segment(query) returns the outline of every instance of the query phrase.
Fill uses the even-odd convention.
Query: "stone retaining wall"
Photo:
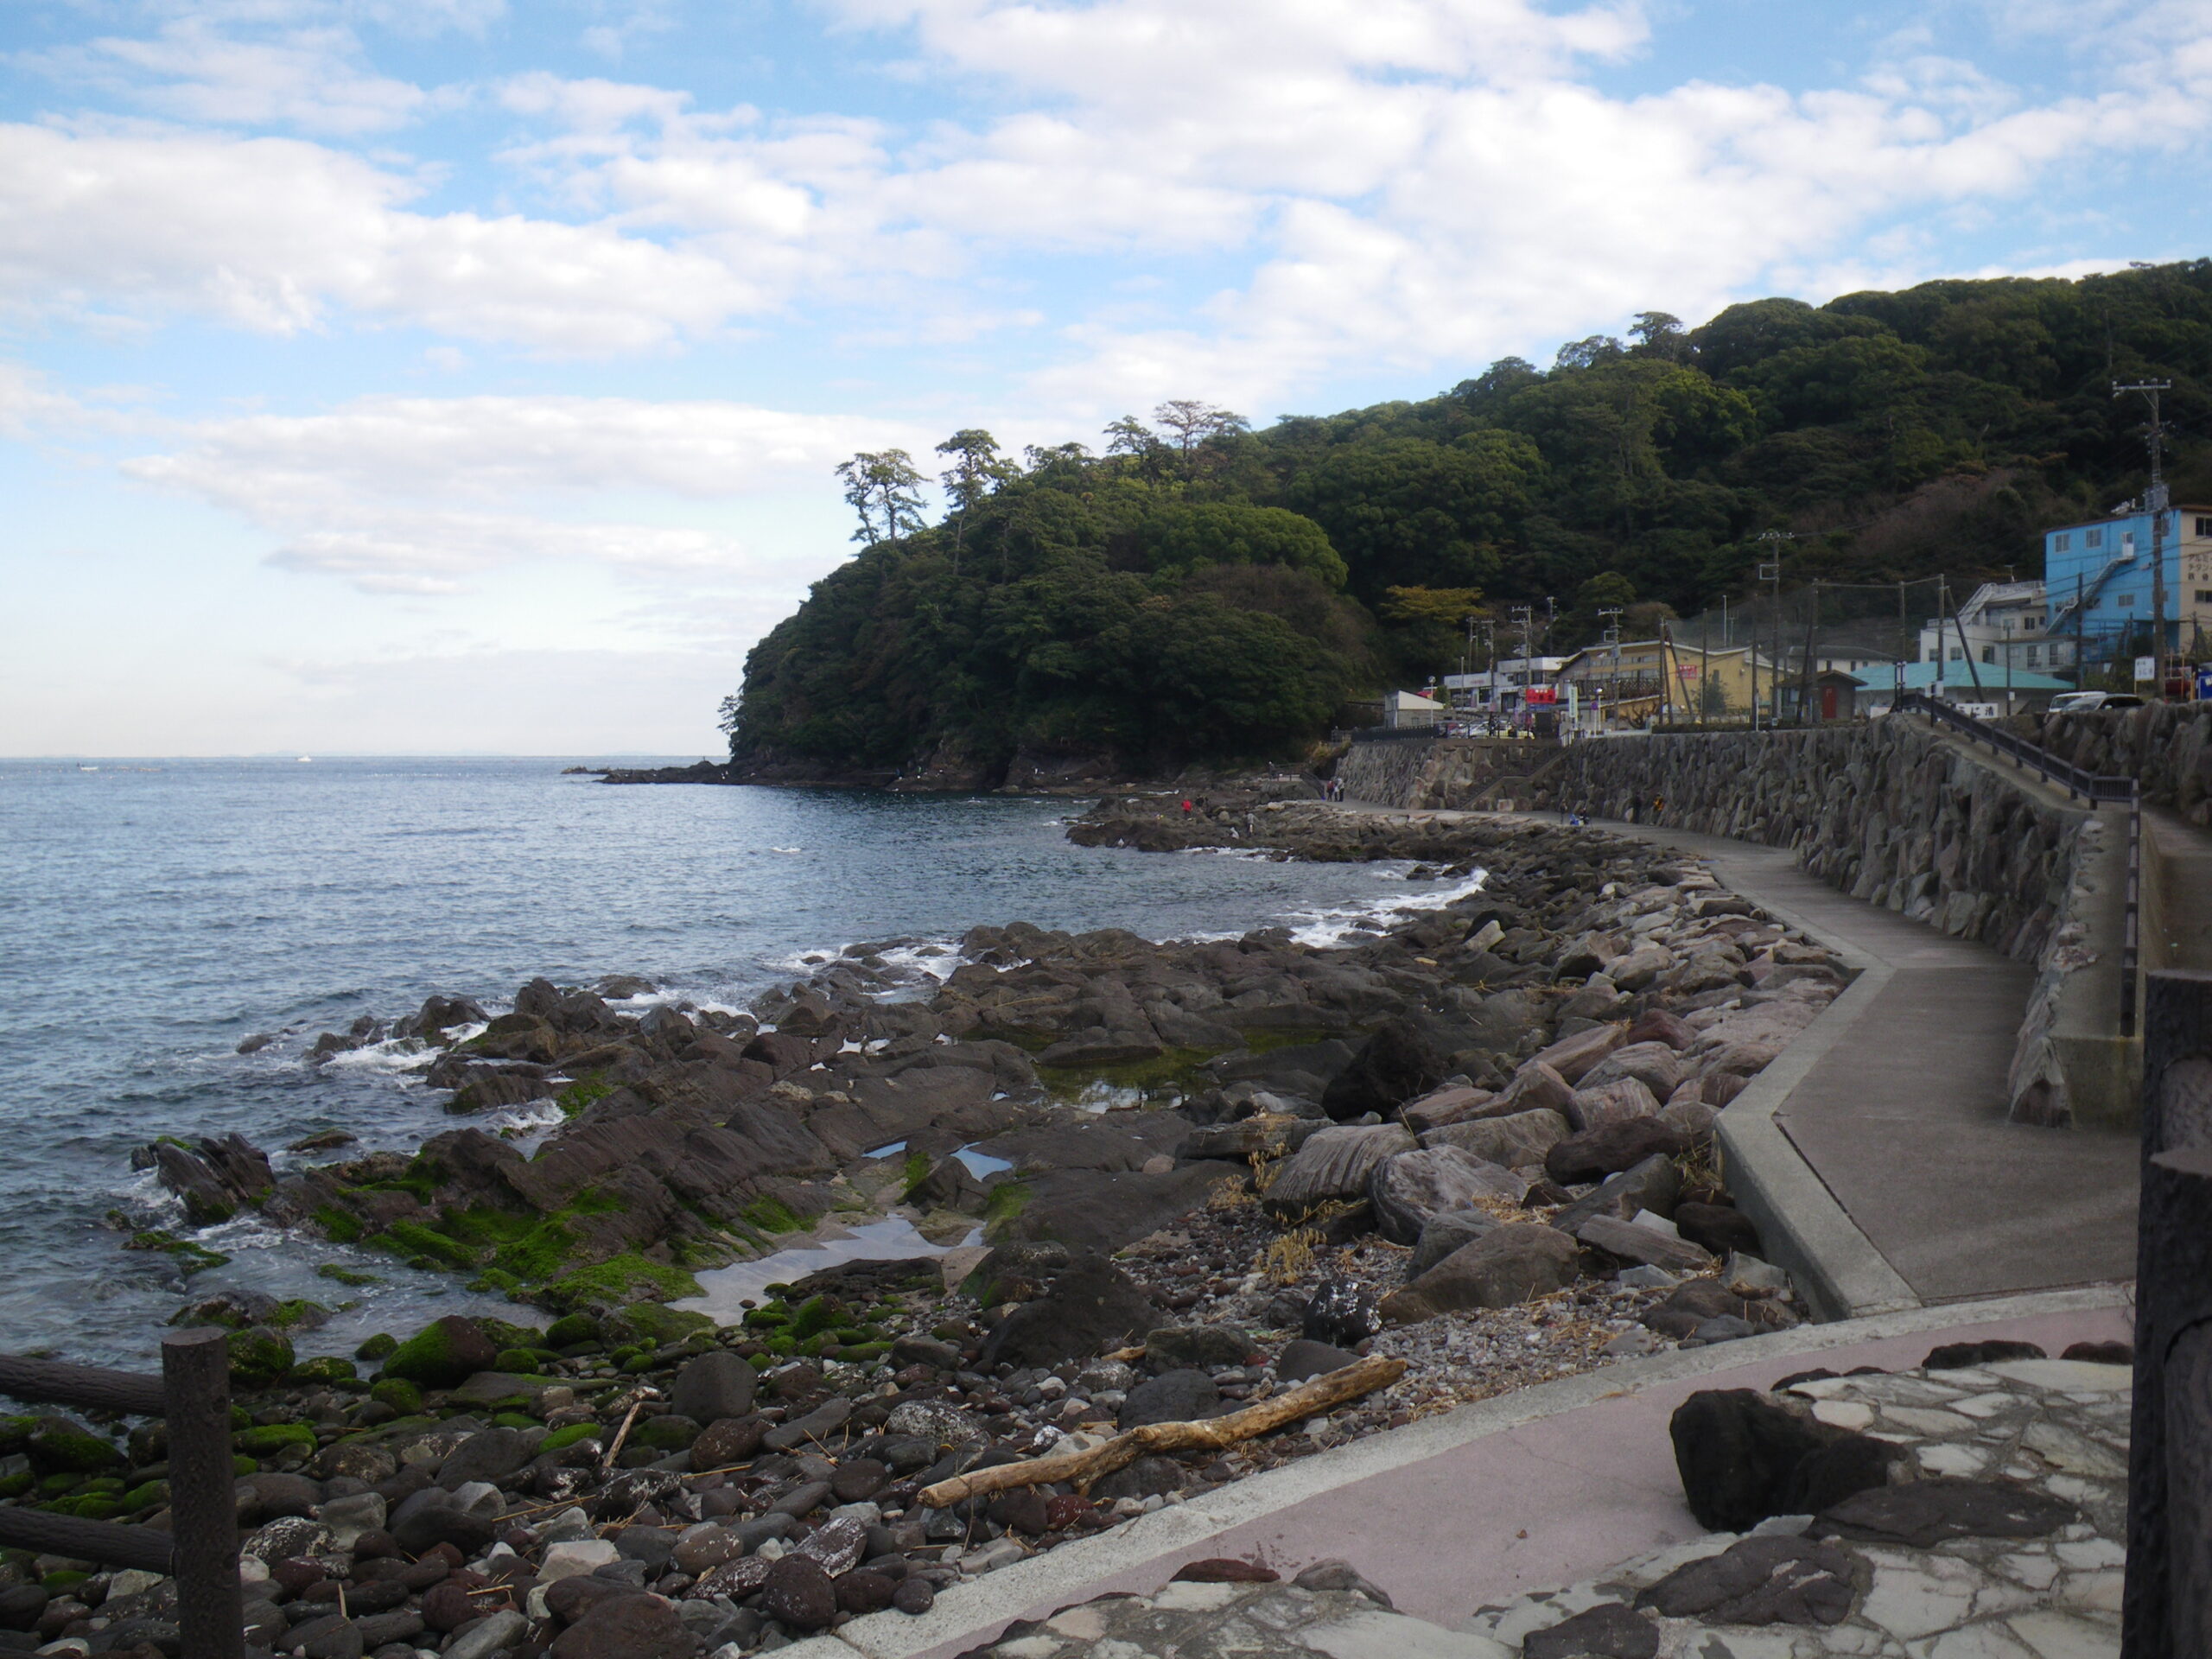
[[[1563,757],[1561,750],[1552,744],[1510,739],[1423,738],[1354,741],[1336,771],[1348,799],[1410,809],[1457,809],[1503,797],[1524,805],[1536,779],[1549,774]]]
[[[2146,802],[2174,807],[2197,827],[2212,826],[2212,703],[2174,703],[2110,712],[2031,717],[2014,722],[2015,728],[2064,760],[2101,774],[2133,776],[2139,779]]]
[[[2101,986],[2117,974],[2116,938],[2112,938],[2114,836],[2098,813],[2076,806],[1908,717],[1796,732],[1606,738],[1575,744],[1544,804],[1570,805],[1603,817],[1630,818],[1796,850],[1802,866],[1852,895],[2037,965],[2038,975],[2017,1044],[2010,1090],[2015,1121],[2063,1124],[2109,1122],[2128,1112],[2127,1066],[2113,1057]]]

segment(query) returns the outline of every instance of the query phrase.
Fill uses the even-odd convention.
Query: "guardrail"
[[[227,1333],[219,1329],[195,1327],[165,1334],[162,1343],[162,1373],[157,1376],[0,1354],[0,1393],[19,1399],[163,1417],[168,1424],[172,1533],[0,1505],[0,1545],[175,1575],[178,1582],[181,1659],[241,1659],[245,1650],[230,1412]]]
[[[2065,761],[2036,744],[1987,723],[1927,694],[1907,691],[1894,705],[1899,710],[1921,713],[1975,742],[1981,742],[2068,790],[2069,797],[2096,802],[2122,802],[2129,807],[2121,955],[2120,1036],[2131,1039],[2136,1034],[2139,979],[2139,935],[2141,836],[2139,785],[2134,777],[2094,774]]]

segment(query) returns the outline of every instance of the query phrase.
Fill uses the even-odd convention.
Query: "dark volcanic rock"
[[[1775,1515],[1810,1513],[1808,1497],[1815,1484],[1832,1504],[1836,1489],[1859,1480],[1873,1485],[1886,1478],[1891,1452],[1883,1443],[1823,1424],[1751,1389],[1700,1390],[1681,1403],[1670,1420],[1670,1434],[1688,1505],[1700,1524],[1713,1530],[1743,1531]]]
[[[1523,1641],[1522,1659],[1656,1659],[1661,1634],[1656,1623],[1640,1616],[1624,1603],[1601,1604],[1546,1630],[1531,1632]]]
[[[700,1640],[684,1626],[672,1605],[657,1596],[630,1592],[601,1601],[557,1637],[548,1650],[555,1659],[687,1659],[699,1651]],[[821,1570],[806,1562],[817,1573]]]
[[[1018,1366],[1052,1365],[1068,1358],[1089,1358],[1105,1347],[1121,1345],[1160,1325],[1160,1312],[1134,1280],[1099,1255],[1075,1258],[1057,1275],[1049,1292],[1020,1306],[993,1329],[983,1345],[980,1363],[987,1367],[1007,1362]]]
[[[798,1630],[817,1630],[829,1624],[837,1613],[837,1597],[831,1577],[818,1562],[802,1555],[791,1554],[772,1564],[760,1594],[760,1608],[769,1616]]]
[[[1275,1362],[1274,1369],[1277,1380],[1288,1384],[1301,1382],[1356,1363],[1359,1356],[1320,1342],[1302,1338],[1287,1344]]]
[[[1791,1537],[1751,1537],[1742,1540],[1720,1554],[1687,1564],[1642,1592],[1637,1603],[1669,1618],[1699,1618],[1711,1622],[1739,1624],[1833,1625],[1848,1615],[1855,1592],[1853,1559],[1834,1547]]]
[[[2002,1339],[1942,1344],[1932,1349],[1923,1363],[1926,1370],[1963,1369],[2005,1361],[2047,1358],[2046,1351],[2033,1343]]]
[[[1446,1060],[1427,1034],[1409,1020],[1394,1020],[1384,1024],[1358,1048],[1343,1071],[1329,1082],[1321,1101],[1325,1111],[1334,1121],[1344,1122],[1374,1112],[1386,1116],[1404,1103],[1433,1090],[1446,1075]]]
[[[1214,1414],[1219,1405],[1218,1391],[1208,1373],[1192,1370],[1171,1370],[1142,1382],[1129,1390],[1117,1415],[1116,1428],[1124,1431],[1152,1423],[1194,1420]]]
[[[1810,1532],[1817,1536],[1926,1548],[1951,1538],[1971,1536],[2031,1538],[2047,1535],[2073,1520],[2076,1512],[2072,1505],[2028,1489],[2000,1482],[1933,1478],[1859,1492],[1821,1511]]]
[[[1673,1219],[1681,1236],[1725,1259],[1731,1252],[1758,1255],[1764,1247],[1755,1224],[1732,1207],[1687,1201],[1677,1205]]]
[[[1395,1323],[1415,1322],[1450,1312],[1509,1306],[1560,1290],[1573,1283],[1578,1273],[1578,1248],[1573,1239],[1551,1227],[1530,1224],[1507,1224],[1460,1248],[1410,1283],[1384,1298],[1378,1309],[1384,1319]]]

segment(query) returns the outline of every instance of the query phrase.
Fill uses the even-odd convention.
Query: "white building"
[[[1514,713],[1522,708],[1525,692],[1530,686],[1550,687],[1569,658],[1564,655],[1500,658],[1490,670],[1476,673],[1445,676],[1440,685],[1454,712],[1497,715]]]
[[[2047,632],[2048,610],[2044,583],[2040,580],[1983,583],[1950,615],[1924,622],[1920,631],[1919,662],[1943,664],[1942,682],[1970,683],[1981,666],[1987,665],[2001,674],[2008,662],[2015,671],[2056,676],[2074,667],[2075,643],[2071,636]]]

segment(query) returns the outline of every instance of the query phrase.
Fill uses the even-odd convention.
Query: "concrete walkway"
[[[944,1659],[1022,1619],[1113,1592],[1154,1592],[1185,1561],[1224,1556],[1263,1560],[1292,1571],[1320,1558],[1347,1557],[1405,1611],[1441,1625],[1459,1626],[1483,1606],[1600,1572],[1626,1557],[1683,1542],[1704,1532],[1685,1506],[1667,1427],[1675,1408],[1698,1389],[1762,1388],[1808,1368],[1914,1367],[1939,1343],[2002,1339],[2033,1341],[2055,1356],[2073,1342],[2126,1340],[2131,1326],[2124,1292],[2106,1288],[2013,1298],[1970,1309],[1918,1309],[1635,1360],[1478,1402],[1250,1478],[948,1590],[930,1615],[876,1614],[785,1650],[795,1659]]]
[[[1851,1017],[1789,1088],[1772,1119],[1877,1253],[1923,1304],[2132,1278],[2139,1153],[2133,1135],[2040,1128],[2006,1122],[2005,1073],[2034,974],[1986,945],[1948,938],[1929,926],[1851,898],[1798,868],[1792,852],[1688,832],[1608,823],[1602,827],[1707,859],[1723,884],[1845,954],[1879,979],[1871,994],[1831,1011]]]

